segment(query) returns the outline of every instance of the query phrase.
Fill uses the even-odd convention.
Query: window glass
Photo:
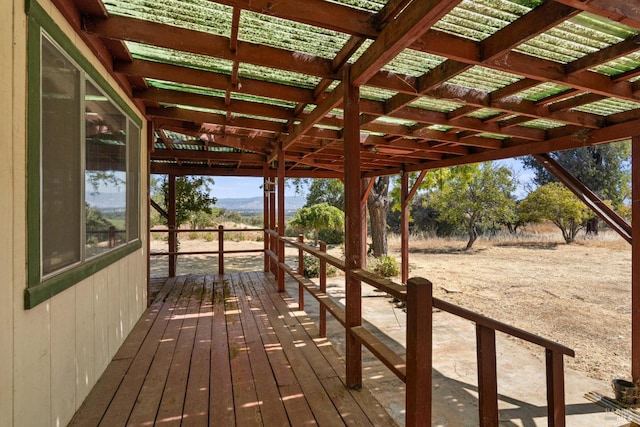
[[[127,161],[127,118],[93,83],[87,80],[84,99],[85,111],[85,244],[86,258],[90,258],[122,244],[126,243]]]
[[[80,227],[82,214],[81,209],[81,143],[80,113],[81,109],[80,83],[81,75],[77,68],[44,36],[42,40],[41,73],[41,209],[41,258],[43,276],[81,261],[81,231]]]

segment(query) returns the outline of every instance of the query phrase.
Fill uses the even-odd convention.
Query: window
[[[140,120],[43,11],[35,3],[30,11],[29,32],[29,162],[28,168],[29,284],[25,296],[26,308],[32,307],[103,268],[140,247]]]

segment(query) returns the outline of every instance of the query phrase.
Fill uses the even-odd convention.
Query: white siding
[[[13,133],[13,103],[14,69],[10,61],[0,68],[0,131],[0,152],[4,154],[6,160],[4,166],[0,170],[0,214],[0,234],[4,240],[0,247],[0,271],[3,277],[0,281],[0,426],[8,426],[12,424],[13,414],[13,329],[12,325],[13,319],[13,249],[12,245],[13,237],[13,191],[15,176],[13,168],[13,153],[12,149]],[[12,58],[13,42],[13,13],[19,6],[17,0],[0,1],[0,58]]]
[[[63,426],[68,423],[146,307],[146,252],[141,249],[30,310],[24,310],[23,297],[27,281],[26,264],[26,150],[27,144],[26,77],[26,17],[24,13],[24,0],[0,0],[0,56],[3,60],[0,77],[0,150],[10,161],[0,168],[0,265],[1,278],[0,283],[0,426]],[[41,5],[55,20],[87,58],[92,58],[90,51],[73,32],[49,1],[41,0]],[[146,130],[143,125],[141,159],[146,159]],[[142,203],[140,230],[146,230],[146,214]],[[146,174],[146,162],[141,162],[141,176]],[[105,76],[113,87],[118,87],[111,77]],[[98,62],[92,61],[98,70],[104,71]],[[146,189],[141,188],[141,195],[146,195]]]

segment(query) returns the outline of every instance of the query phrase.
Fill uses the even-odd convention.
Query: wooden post
[[[285,236],[285,161],[284,150],[279,146],[278,155],[278,167],[277,171],[278,177],[277,187],[278,193],[278,237],[278,263],[285,263],[285,246],[283,240]],[[285,273],[284,269],[278,266],[277,271],[278,292],[285,292]]]
[[[632,141],[632,199],[631,203],[632,211],[632,272],[631,287],[632,291],[631,306],[631,372],[633,381],[637,384],[640,382],[640,136],[633,136]]]
[[[169,260],[168,265],[168,273],[169,277],[176,277],[176,271],[177,255],[174,254],[177,252],[177,235],[175,231],[176,229],[176,179],[175,175],[169,175],[168,178],[168,227],[169,231],[168,240],[168,247],[170,254],[168,257]]]
[[[218,231],[218,273],[220,276],[224,275],[224,226],[219,224]]]
[[[422,278],[410,278],[407,283],[406,368],[406,426],[431,426],[432,382],[432,283]]]
[[[326,294],[327,270],[327,262],[323,259],[319,259],[319,286],[322,293]],[[320,326],[319,327],[321,337],[326,337],[326,309],[324,305],[320,303],[319,322]],[[320,250],[326,255],[327,246],[325,242],[320,241]]]
[[[563,354],[559,352],[548,349],[546,349],[546,365],[547,387],[548,417],[548,427],[565,427],[565,399],[563,361]]]
[[[476,324],[477,358],[478,382],[478,395],[479,425],[482,427],[498,427],[498,403],[497,380],[496,355],[495,330]]]
[[[270,229],[269,228],[269,190],[268,166],[266,162],[263,166],[263,188],[264,192],[263,201],[263,227],[265,231],[263,233],[263,246],[265,251],[264,256],[264,272],[269,272],[269,267],[270,261],[267,252],[270,248],[269,243],[270,243],[269,236],[266,230]]]
[[[401,235],[401,279],[403,284],[407,283],[409,272],[409,261],[408,257],[409,245],[409,199],[408,194],[409,176],[407,172],[403,172],[401,176],[401,215],[400,219]]]
[[[273,232],[277,229],[276,220],[276,200],[275,185],[274,176],[270,176],[270,192],[269,196],[270,204],[269,202],[270,211],[269,215],[270,219],[270,228]],[[270,248],[273,253],[276,254],[278,253],[278,241],[276,237],[270,234]],[[270,258],[270,270],[275,276],[277,273],[277,266],[275,260],[272,258]]]
[[[298,274],[304,276],[304,255],[302,249],[298,249]],[[299,282],[298,286],[299,308],[300,312],[304,310],[304,287]],[[298,242],[303,243],[304,241],[304,237],[301,233],[298,236]]]
[[[362,321],[361,316],[362,311],[361,302],[361,283],[351,272],[361,267],[363,263],[362,221],[360,157],[359,106],[359,88],[350,84],[350,67],[345,67],[343,76],[344,94],[343,106],[344,110],[344,127],[343,131],[344,145],[345,218],[346,292],[346,337],[345,342],[346,352],[346,385],[351,388],[360,388],[362,384],[362,350],[360,342],[351,334],[351,328],[361,326]]]
[[[147,237],[146,241],[147,265],[147,308],[151,305],[151,256],[150,257],[151,249],[151,172],[151,154],[154,148],[155,136],[154,126],[152,121],[147,121],[147,144],[146,157],[147,167],[145,176],[146,174],[146,197],[147,201],[146,206],[146,221]]]

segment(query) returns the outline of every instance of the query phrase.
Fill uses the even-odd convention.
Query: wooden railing
[[[346,332],[352,335],[406,384],[406,426],[431,425],[432,326],[432,310],[424,307],[434,307],[475,323],[478,370],[479,425],[485,427],[498,426],[498,403],[495,332],[499,331],[544,348],[546,353],[546,376],[549,426],[565,427],[564,368],[564,355],[575,357],[572,349],[457,306],[445,301],[432,297],[432,285],[428,280],[420,278],[410,278],[406,287],[362,269],[350,271],[357,279],[393,296],[406,304],[407,319],[406,326],[406,358],[401,356],[361,325],[351,328]],[[304,309],[304,294],[305,290],[318,301],[320,308],[319,330],[322,336],[326,336],[326,312],[330,313],[342,326],[346,328],[346,314],[344,308],[326,295],[326,265],[329,264],[345,272],[345,262],[326,253],[326,245],[321,244],[319,249],[305,244],[300,236],[297,240],[283,238],[274,231],[266,229],[266,233],[276,238],[278,243],[298,248],[298,268],[294,269],[278,258],[274,251],[266,250],[265,254],[298,283],[300,310]],[[320,265],[319,286],[303,276],[303,256],[305,252],[318,258]]]
[[[177,260],[177,256],[200,255],[218,255],[218,274],[224,274],[224,260],[225,254],[260,253],[265,253],[264,249],[246,249],[224,250],[225,233],[234,233],[257,232],[264,233],[264,229],[260,228],[237,228],[225,229],[221,224],[218,228],[212,229],[151,229],[150,233],[166,233],[169,240],[174,239],[180,233],[217,233],[218,249],[213,251],[173,251],[153,252],[148,255],[153,256],[168,256],[169,260],[169,269],[168,276],[174,276],[176,268]]]

